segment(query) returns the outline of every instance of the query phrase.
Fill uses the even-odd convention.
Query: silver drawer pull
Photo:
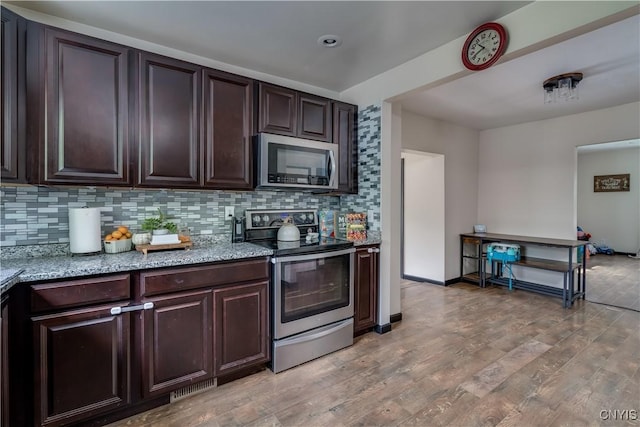
[[[146,302],[146,303],[139,305],[134,306],[118,307],[113,307],[110,311],[111,315],[117,315],[122,313],[127,312],[152,309],[154,306],[153,302]]]

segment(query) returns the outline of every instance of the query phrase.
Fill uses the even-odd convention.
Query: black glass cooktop
[[[298,241],[288,242],[273,240],[263,240],[251,241],[249,242],[273,250],[276,256],[313,253],[321,252],[334,251],[345,249],[353,247],[353,242],[345,240],[332,238],[322,238],[311,240],[303,238]]]

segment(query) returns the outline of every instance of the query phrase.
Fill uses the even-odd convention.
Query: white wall
[[[582,153],[578,153],[577,180],[577,224],[592,235],[591,242],[598,242],[604,239],[606,244],[618,252],[636,253],[640,245],[640,148],[632,148]],[[593,176],[600,175],[630,173],[630,192],[593,192]]]
[[[638,120],[640,113],[640,102],[554,119],[483,131],[479,132],[478,222],[486,224],[490,232],[568,239],[575,239],[577,207],[576,198],[577,162],[576,146],[602,142],[638,138],[640,131]]]
[[[445,159],[443,155],[423,153],[412,151],[403,151],[401,156],[404,160],[403,213],[404,224],[403,241],[403,252],[404,256],[403,273],[408,276],[440,282],[445,282],[445,184],[444,180],[445,166]]]
[[[453,279],[460,276],[459,265],[459,234],[463,232],[473,232],[473,224],[477,223],[477,207],[478,199],[477,188],[478,166],[478,150],[479,132],[453,124],[403,111],[402,116],[402,149],[442,154],[445,160],[445,207],[445,245],[444,249],[445,261],[445,280]],[[436,232],[439,225],[427,224],[436,227]]]
[[[577,220],[577,146],[609,141],[636,139],[640,136],[638,121],[640,114],[640,102],[626,105],[553,119],[489,130],[480,132],[478,190],[478,222],[486,224],[489,232],[576,240]],[[550,280],[547,273],[529,269],[515,272],[517,277],[523,280],[538,281],[555,286],[561,286],[562,278],[559,274]],[[526,255],[555,259],[566,259],[567,255],[564,251],[525,247]]]

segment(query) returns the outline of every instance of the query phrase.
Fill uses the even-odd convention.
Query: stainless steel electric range
[[[274,250],[271,273],[272,317],[272,370],[277,373],[353,344],[353,304],[354,248],[352,242],[333,238],[306,238],[318,232],[318,218],[316,210],[246,210],[245,240]],[[276,233],[286,217],[292,217],[300,232],[300,241],[278,242]]]

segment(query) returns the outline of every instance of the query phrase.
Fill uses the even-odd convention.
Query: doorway
[[[589,238],[590,246],[599,248],[599,253],[590,256],[587,262],[587,290],[586,297],[588,301],[636,310],[640,310],[640,276],[637,272],[640,265],[640,259],[635,258],[640,247],[640,140],[628,140],[577,147],[577,212],[576,216],[577,224]],[[596,191],[594,182],[596,176],[630,174],[630,185],[627,191]],[[615,254],[610,256],[609,250]]]
[[[401,233],[401,270],[402,278],[411,280],[441,284],[445,283],[445,210],[444,155],[410,150],[402,150],[401,156],[402,168],[401,190],[402,194]]]

